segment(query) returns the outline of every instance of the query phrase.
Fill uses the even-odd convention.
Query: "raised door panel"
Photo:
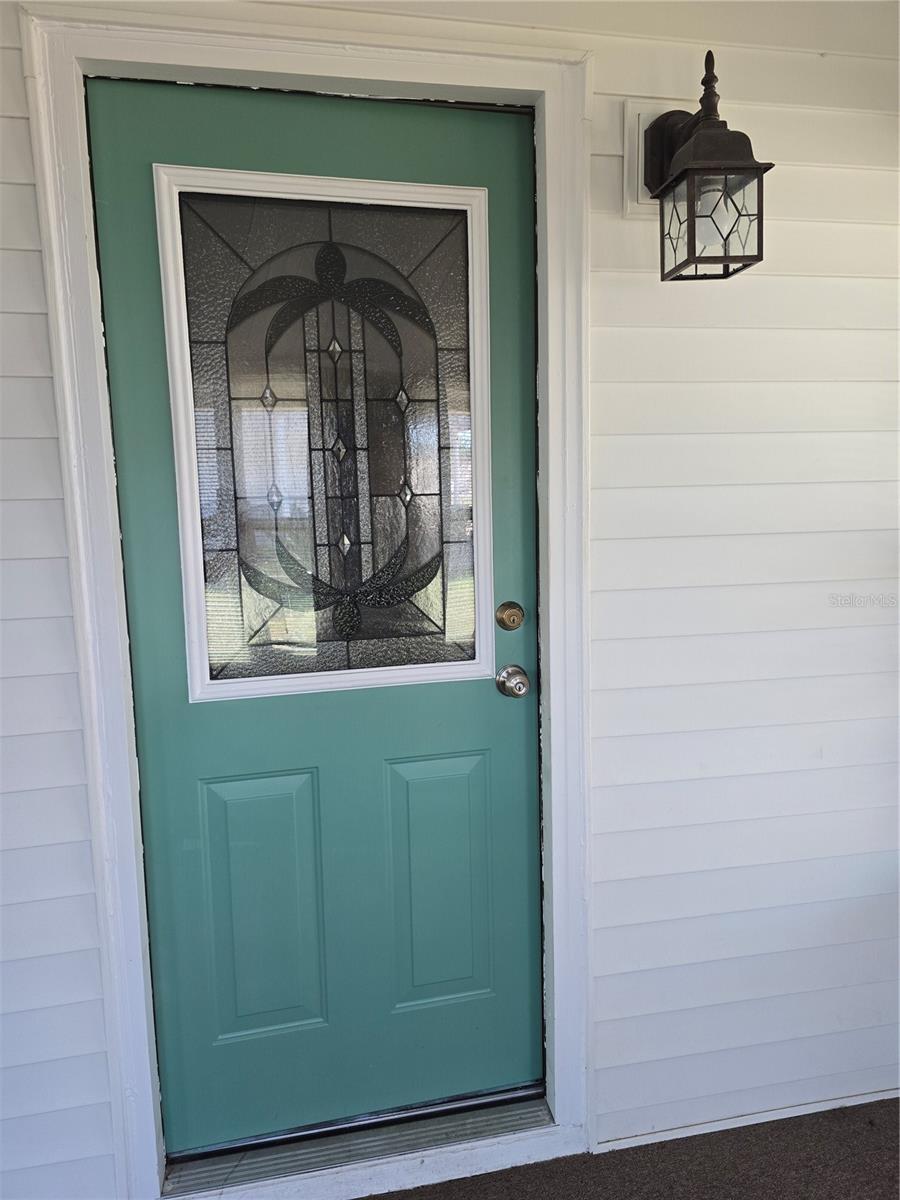
[[[484,752],[392,762],[388,765],[398,1008],[454,1001],[491,993],[491,930],[489,830],[489,755]]]
[[[219,1039],[281,1031],[290,1026],[324,1020],[324,948],[317,778],[313,770],[295,774],[209,782],[201,785],[202,822]]]

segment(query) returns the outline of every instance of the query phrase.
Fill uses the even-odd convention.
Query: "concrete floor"
[[[582,1155],[392,1194],[389,1200],[898,1200],[898,1102],[882,1101],[595,1155]]]

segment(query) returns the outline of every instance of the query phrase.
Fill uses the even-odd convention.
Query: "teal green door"
[[[88,81],[90,138],[132,661],[153,984],[166,1146],[173,1153],[538,1082],[543,1078],[535,528],[534,178],[532,121],[524,113],[99,79]],[[180,195],[182,318],[189,362],[196,498],[184,490],[169,398],[180,366],[168,360],[154,187],[154,164],[293,176],[487,190],[490,390],[474,398],[476,253],[456,209],[381,200],[273,197],[196,188]],[[492,670],[519,663],[533,682],[527,697],[501,695]],[[492,557],[479,569],[478,486],[491,496]],[[215,700],[191,691],[188,648],[198,639]],[[472,452],[475,403],[490,404],[490,459]],[[493,606],[508,599],[523,605],[525,622],[509,631],[494,622]],[[202,557],[194,579],[185,565],[194,502]],[[205,596],[205,618],[196,626],[187,596]]]

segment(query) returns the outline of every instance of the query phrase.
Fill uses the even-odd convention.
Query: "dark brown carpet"
[[[553,1161],[392,1194],[391,1200],[898,1200],[898,1109],[896,1101],[881,1101],[618,1151],[557,1159]]]

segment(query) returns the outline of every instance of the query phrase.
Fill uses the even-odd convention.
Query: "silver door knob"
[[[520,665],[511,664],[501,668],[496,677],[496,682],[498,689],[503,695],[513,698],[524,698],[530,692],[530,682],[526,672]]]

